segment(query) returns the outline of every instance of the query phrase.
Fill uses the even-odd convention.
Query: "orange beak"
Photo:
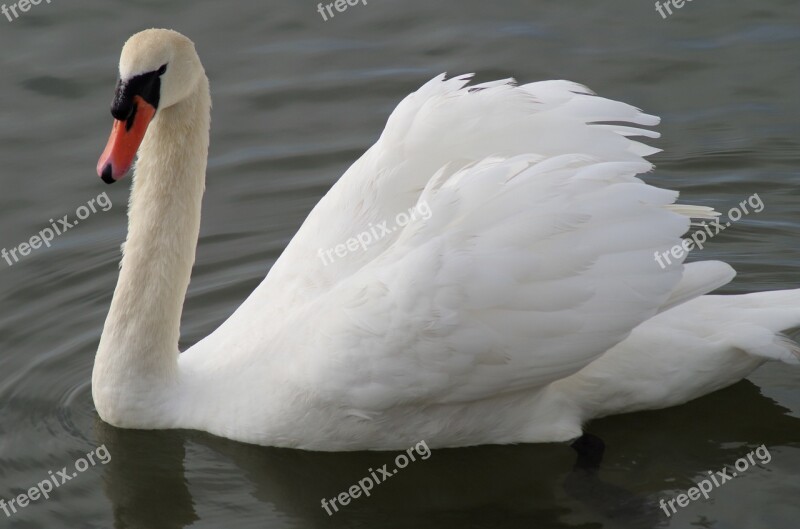
[[[115,120],[108,143],[97,164],[97,173],[105,182],[110,184],[122,178],[130,169],[150,123],[156,113],[156,109],[139,95],[133,97],[133,110],[127,120]]]

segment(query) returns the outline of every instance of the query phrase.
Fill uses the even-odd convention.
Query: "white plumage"
[[[800,323],[800,291],[733,296],[701,296],[729,281],[734,272],[722,262],[659,267],[653,255],[680,243],[692,217],[712,218],[709,208],[673,205],[678,193],[649,186],[639,178],[653,167],[643,157],[658,151],[631,138],[658,134],[638,127],[658,124],[658,119],[626,104],[597,97],[581,85],[557,80],[518,86],[509,80],[468,86],[469,76],[438,76],[405,99],[392,114],[379,141],[356,162],[317,205],[261,285],[219,329],[178,357],[176,331],[196,243],[196,225],[179,219],[198,219],[207,150],[207,129],[196,132],[180,103],[158,112],[138,156],[125,258],[95,365],[93,393],[100,417],[121,427],[199,429],[245,442],[322,450],[397,449],[423,439],[432,447],[521,442],[567,441],[580,435],[583,422],[595,416],[676,405],[742,379],[767,358],[797,362],[797,347],[778,333]],[[430,213],[390,232],[366,248],[325,263],[318,254],[423,203]],[[128,61],[147,72],[147,58],[185,37],[152,29],[131,38],[122,53],[121,72]],[[170,79],[168,69],[162,91],[192,82],[199,88],[186,107],[207,113],[204,74],[196,80]],[[168,131],[192,130],[181,142]],[[169,257],[151,251],[169,246]]]

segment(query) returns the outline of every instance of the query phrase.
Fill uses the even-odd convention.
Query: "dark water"
[[[377,138],[390,111],[405,94],[440,72],[477,72],[480,80],[512,76],[524,81],[563,77],[584,83],[603,95],[629,102],[663,117],[654,183],[680,190],[685,201],[726,209],[757,192],[766,208],[719,235],[697,258],[722,258],[738,268],[739,276],[725,291],[737,293],[800,286],[800,232],[798,222],[800,4],[793,0],[693,0],[664,21],[649,1],[582,2],[370,0],[324,22],[313,1],[54,1],[40,4],[10,23],[0,15],[0,247],[12,248],[105,191],[113,204],[12,266],[0,261],[0,498],[7,501],[104,443],[113,459],[107,465],[97,464],[9,518],[0,510],[0,528],[47,528],[480,527],[635,527],[795,528],[800,518],[800,370],[769,364],[735,386],[679,408],[597,421],[588,428],[607,442],[608,450],[598,474],[573,472],[574,454],[567,446],[488,447],[437,451],[329,518],[319,505],[394,457],[391,453],[322,454],[252,447],[193,432],[123,432],[100,423],[93,409],[89,383],[93,357],[115,282],[129,183],[106,188],[93,173],[110,127],[109,105],[119,50],[128,35],[150,26],[172,27],[194,38],[211,80],[214,100],[211,156],[199,252],[185,312],[182,346],[191,345],[222,322],[260,281],[311,208],[349,164]],[[667,518],[657,505],[763,443],[773,458]]]

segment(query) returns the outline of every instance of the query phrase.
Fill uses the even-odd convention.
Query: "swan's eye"
[[[158,75],[163,75],[167,70],[167,64],[163,64],[157,71]]]

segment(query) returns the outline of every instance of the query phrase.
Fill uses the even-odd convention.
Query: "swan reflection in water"
[[[281,527],[448,527],[563,528],[602,522],[604,527],[665,527],[670,523],[657,502],[689,488],[705,472],[731,464],[746,451],[763,443],[768,447],[800,440],[799,420],[785,414],[785,410],[760,394],[757,386],[747,381],[678,408],[614,417],[595,422],[592,429],[606,441],[606,454],[598,469],[589,461],[582,461],[568,445],[552,444],[497,446],[433,450],[430,458],[412,463],[372,490],[371,496],[356,498],[329,517],[320,502],[338,495],[387,462],[391,467],[398,452],[314,452],[247,445],[198,432],[123,430],[96,420],[97,444],[105,443],[114,458],[104,469],[105,492],[113,507],[114,529],[178,529],[190,526],[200,518],[228,520],[236,527],[263,527],[266,519]],[[799,432],[795,439],[785,439],[787,430]],[[724,487],[711,494],[726,494]],[[731,438],[741,442],[732,447]],[[747,421],[740,413],[747,409]]]

